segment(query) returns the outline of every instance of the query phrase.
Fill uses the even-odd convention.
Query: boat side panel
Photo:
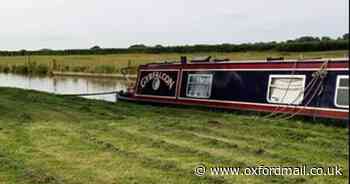
[[[270,75],[290,75],[291,71],[183,71],[180,98],[187,98],[186,94],[187,80],[188,75],[196,73],[201,74],[213,74],[213,81],[211,95],[209,100],[232,101],[247,102],[255,103],[270,104],[267,100],[268,83]],[[317,107],[341,109],[341,108],[336,107],[334,103],[336,83],[336,79],[338,75],[348,75],[348,71],[329,71],[326,78],[322,81],[317,79],[314,85],[309,85],[313,78],[314,71],[297,71],[292,74],[299,75],[306,75],[306,82],[305,86],[309,86],[310,89],[304,92],[304,99],[301,105],[306,105],[312,107]]]
[[[136,95],[143,96],[157,96],[167,98],[176,98],[176,94],[178,82],[179,71],[177,70],[140,70],[139,73],[139,77],[137,83]]]

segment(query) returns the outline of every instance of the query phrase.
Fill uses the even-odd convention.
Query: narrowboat
[[[206,58],[202,59],[190,60],[182,56],[180,62],[151,63],[139,66],[137,80],[134,87],[130,88],[125,92],[121,92],[117,95],[120,100],[172,104],[191,105],[247,111],[269,112],[267,114],[281,114],[285,117],[291,117],[296,115],[336,119],[349,120],[349,58],[284,60],[283,58],[269,58],[265,60],[257,61],[231,61],[226,59],[222,60]]]

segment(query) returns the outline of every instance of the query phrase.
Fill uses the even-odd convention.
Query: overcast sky
[[[120,47],[127,47],[133,44],[142,43],[148,45],[154,45],[158,44],[167,45],[236,43],[293,39],[305,35],[338,37],[347,32],[349,24],[349,0],[206,0],[0,0],[0,50],[36,49],[47,48],[57,49],[72,48],[89,48],[95,45],[111,48]]]

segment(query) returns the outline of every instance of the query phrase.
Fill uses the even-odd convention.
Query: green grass
[[[71,184],[102,183],[106,184],[151,183],[250,183],[305,183],[309,184],[348,183],[348,130],[343,127],[298,118],[286,121],[256,119],[250,114],[186,107],[165,107],[123,102],[112,103],[69,97],[56,96],[44,93],[7,88],[0,88],[0,184],[21,184],[38,183],[43,184],[66,183]],[[197,177],[193,175],[193,168],[201,162],[209,166],[297,166],[301,165],[326,167],[340,165],[343,169],[344,176],[217,176]]]
[[[348,51],[339,51],[311,52],[277,52],[273,51],[259,52],[246,52],[224,53],[203,53],[181,54],[174,53],[168,54],[125,54],[103,55],[81,55],[59,56],[31,56],[29,59],[28,56],[20,56],[0,57],[0,72],[7,72],[5,71],[13,72],[27,70],[20,66],[26,66],[30,63],[34,63],[42,68],[46,65],[48,72],[55,70],[60,71],[77,72],[102,73],[120,73],[122,68],[127,68],[130,63],[131,69],[131,73],[135,73],[138,65],[152,62],[169,61],[179,60],[181,55],[186,55],[190,58],[198,56],[212,56],[215,58],[228,58],[234,60],[244,60],[265,59],[268,57],[279,57],[283,56],[287,59],[296,59],[301,57],[308,58],[322,57],[325,58],[344,57]],[[18,66],[12,69],[13,65]]]

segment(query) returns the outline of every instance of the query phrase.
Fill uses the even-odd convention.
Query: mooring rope
[[[295,116],[307,107],[312,101],[315,97],[315,96],[319,96],[323,90],[323,86],[322,86],[324,79],[327,75],[327,69],[328,61],[327,61],[321,66],[319,71],[313,73],[313,77],[319,79],[320,79],[319,83],[314,92],[305,104],[299,109],[295,112],[290,115],[286,114],[282,114],[279,118],[282,118],[282,120],[285,120],[293,118]],[[312,87],[309,92],[307,95],[308,97],[311,92]],[[306,97],[305,99],[307,99]]]
[[[120,92],[117,91],[113,91],[109,92],[105,92],[95,93],[90,93],[74,94],[58,94],[61,96],[96,96],[101,95],[116,94]]]
[[[310,104],[312,100],[316,95],[318,93],[319,96],[320,94],[320,88],[323,82],[323,80],[326,76],[327,74],[327,70],[328,60],[321,65],[319,70],[318,71],[313,73],[313,78],[305,88],[304,90],[300,92],[296,98],[291,102],[282,108],[281,109],[277,109],[281,106],[276,107],[276,109],[269,114],[262,118],[271,118],[269,117],[276,116],[273,118],[279,118],[286,119],[285,116],[287,115],[288,117],[286,118],[289,119],[291,118],[298,114],[301,110],[305,109],[306,106]],[[306,100],[307,98],[311,92],[311,90],[315,85],[318,82],[315,82],[319,79],[321,79],[314,93],[306,104],[302,106],[304,108],[299,109],[297,112],[293,113],[291,117],[290,118],[288,114],[285,114],[284,113],[280,111],[283,110],[289,107],[297,108],[297,105],[293,105],[293,103],[305,92],[306,92],[305,97]],[[294,73],[294,72],[295,71],[291,72]]]
[[[304,98],[307,99],[311,93],[313,91],[310,89],[313,89],[317,82],[319,78],[317,77],[313,77],[312,79],[303,91],[301,91],[295,99],[286,106],[285,107],[284,109],[288,108],[286,107],[291,107],[295,108],[299,106],[297,105],[291,105],[293,104],[297,101],[300,96],[305,93]],[[278,113],[274,118],[282,118],[287,114],[282,113]]]
[[[282,107],[278,106],[271,112],[271,113],[263,117],[264,118],[268,118],[273,116],[279,113],[280,110],[278,110]],[[289,80],[288,86],[285,92],[281,101],[285,101],[284,100],[287,95],[287,93],[289,89],[292,82],[292,78],[291,80]],[[295,61],[294,64],[293,71],[292,69],[291,75],[294,75],[295,71],[297,67],[297,62],[299,61]],[[283,107],[282,108],[283,110]]]
[[[308,101],[309,102],[306,102],[304,106],[301,106],[303,107],[297,110],[297,111],[293,113],[288,116],[284,116],[280,118],[282,118],[282,120],[287,120],[292,118],[297,115],[309,105],[317,94],[320,95],[320,92],[322,88],[323,79],[322,78],[319,84],[311,97]]]

